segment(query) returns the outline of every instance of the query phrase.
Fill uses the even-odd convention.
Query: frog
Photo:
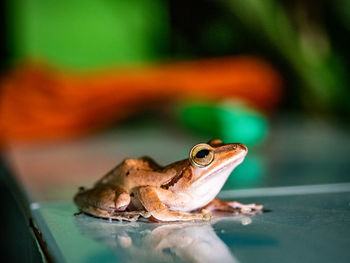
[[[90,188],[81,187],[73,200],[81,212],[97,217],[112,220],[136,221],[140,217],[158,222],[191,221],[207,221],[211,219],[214,211],[230,212],[234,214],[252,215],[263,211],[263,205],[254,203],[248,204],[243,204],[236,201],[223,201],[216,197],[232,172],[244,159],[249,150],[243,143],[224,143],[219,139],[213,139],[206,143],[198,143],[190,149],[188,158],[163,166],[147,156],[135,159],[127,158],[106,174]]]

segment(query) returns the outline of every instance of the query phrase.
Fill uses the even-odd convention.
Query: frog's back
[[[118,165],[97,182],[95,186],[107,184],[113,186],[118,186],[124,188],[125,190],[129,190],[135,187],[143,186],[148,185],[156,186],[160,186],[164,184],[177,174],[177,169],[173,168],[172,165],[165,167],[159,165],[149,157],[141,157],[143,158],[134,159],[128,158]]]

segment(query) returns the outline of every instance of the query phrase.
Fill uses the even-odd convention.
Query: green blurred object
[[[100,1],[96,0],[82,1],[70,1],[66,0],[56,1],[33,0],[33,1],[16,0],[8,1],[11,32],[10,38],[13,43],[15,59],[39,59],[64,68],[85,69],[113,66],[123,64],[141,63],[157,59],[162,56],[162,53],[167,46],[168,33],[169,29],[168,20],[168,8],[164,1],[157,0],[146,2],[141,0],[121,1]]]
[[[223,190],[241,189],[246,188],[257,187],[264,183],[263,181],[266,175],[265,170],[266,170],[264,161],[260,155],[248,154],[245,159],[244,162],[237,167],[235,169],[229,177],[224,185]]]
[[[205,102],[194,102],[184,103],[178,106],[177,113],[179,121],[185,125],[190,130],[200,135],[206,136],[209,138],[219,138],[226,142],[240,142],[250,146],[260,143],[266,136],[268,132],[268,123],[266,119],[262,114],[250,107],[239,102],[232,101],[234,102],[215,103]]]

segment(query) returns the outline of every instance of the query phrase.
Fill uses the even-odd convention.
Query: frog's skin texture
[[[251,204],[246,205],[233,201],[221,201],[215,197],[219,192],[234,168],[243,161],[247,153],[247,147],[239,143],[225,144],[220,140],[216,139],[208,142],[195,145],[190,152],[190,157],[163,167],[147,157],[136,159],[126,159],[103,177],[90,189],[81,188],[74,198],[75,203],[82,212],[98,217],[132,221],[137,220],[141,216],[160,222],[179,221],[210,220],[211,212],[215,210],[246,214],[254,214],[262,210],[263,205]]]

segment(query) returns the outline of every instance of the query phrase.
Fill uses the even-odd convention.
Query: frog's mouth
[[[237,166],[241,163],[242,163],[245,157],[245,155],[242,155],[233,161],[229,164],[228,165],[224,165],[215,170],[211,171],[208,175],[203,175],[198,178],[194,184],[201,183],[211,180],[213,177],[217,177],[220,173],[224,174],[228,177]],[[225,172],[226,169],[228,171],[226,175]],[[231,167],[233,168],[230,168]]]

